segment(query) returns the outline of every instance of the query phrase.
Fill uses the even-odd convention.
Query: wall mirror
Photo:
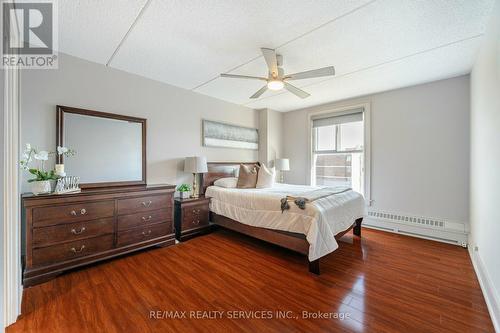
[[[95,111],[62,106],[57,106],[56,142],[58,146],[63,146],[76,150],[75,156],[62,158],[57,163],[64,163],[67,176],[80,176],[81,188],[90,188],[112,186],[146,185],[146,119]]]

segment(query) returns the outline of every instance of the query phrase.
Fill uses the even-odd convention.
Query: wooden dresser
[[[153,246],[171,246],[175,241],[173,223],[173,196],[175,185],[157,185],[155,186],[137,186],[91,190],[84,190],[77,194],[34,196],[24,194],[22,200],[25,224],[25,255],[23,281],[25,287],[44,282],[69,269]]]

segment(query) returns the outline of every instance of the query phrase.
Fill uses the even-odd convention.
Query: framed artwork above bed
[[[202,122],[202,130],[203,146],[208,147],[213,147],[234,148],[243,149],[258,150],[259,146],[259,140],[258,129],[223,123],[204,119]]]

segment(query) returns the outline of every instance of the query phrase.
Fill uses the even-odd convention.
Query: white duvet
[[[348,229],[356,219],[363,217],[365,204],[362,195],[351,190],[319,199],[307,204],[304,211],[290,201],[290,210],[281,211],[280,199],[288,195],[300,197],[313,190],[319,189],[319,187],[283,184],[275,184],[274,188],[258,189],[248,189],[226,188],[215,186],[211,186],[207,188],[205,195],[212,198],[210,204],[210,209],[217,214],[222,215],[242,223],[253,226],[304,234],[310,245],[309,252],[309,260],[312,261],[336,250],[338,246],[335,235]]]

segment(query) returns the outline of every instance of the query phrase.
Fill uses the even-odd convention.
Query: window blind
[[[338,113],[319,115],[312,118],[313,122],[313,128],[343,124],[346,123],[362,121],[363,117],[364,108],[353,109],[348,111],[344,113]]]

